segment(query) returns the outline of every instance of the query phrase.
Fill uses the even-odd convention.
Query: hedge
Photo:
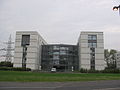
[[[31,71],[31,69],[30,68],[26,68],[14,67],[0,67],[0,70],[13,71]]]
[[[120,69],[109,69],[99,70],[95,70],[89,69],[91,70],[81,68],[80,71],[82,73],[120,73]]]
[[[7,61],[4,61],[0,62],[0,67],[13,67],[13,63]]]

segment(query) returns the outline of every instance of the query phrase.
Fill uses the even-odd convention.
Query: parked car
[[[52,72],[56,72],[56,68],[52,68],[51,71]]]

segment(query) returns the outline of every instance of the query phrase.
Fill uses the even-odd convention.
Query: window
[[[92,53],[95,53],[95,48],[90,48],[90,52]]]
[[[92,43],[90,41],[88,44],[88,47],[92,47]]]
[[[53,58],[54,60],[59,59],[59,55],[54,55]]]
[[[59,54],[59,52],[53,52],[53,54]]]
[[[92,35],[92,40],[97,40],[97,36],[96,35]]]
[[[66,50],[66,47],[60,47],[60,50]]]
[[[92,48],[91,47],[97,48],[95,47],[97,47],[97,43],[93,42],[88,42],[88,47]]]
[[[95,48],[90,48],[90,59],[91,65],[91,69],[95,69]]]
[[[22,60],[22,67],[26,67],[26,63],[27,57],[26,58],[27,54],[27,47],[23,47],[23,51]]]
[[[53,64],[55,65],[59,65],[59,61],[57,60],[53,60]]]
[[[59,46],[53,46],[53,50],[59,50]]]
[[[66,51],[60,51],[60,55],[65,55],[66,53]]]
[[[50,51],[49,52],[48,50],[48,54],[51,55],[54,53]]]
[[[97,40],[97,36],[95,35],[88,35],[88,40]]]
[[[52,60],[53,56],[52,55],[49,56]]]
[[[97,35],[88,35],[88,47],[92,48],[90,47],[92,47],[96,48],[97,46]]]
[[[94,42],[93,44],[92,42],[92,47],[96,47],[97,45],[98,44]]]
[[[90,35],[88,35],[88,40],[92,40],[92,36]]]
[[[30,45],[30,35],[22,35],[22,40],[21,44],[22,46],[29,45]]]
[[[60,60],[67,60],[67,57],[65,55],[61,55],[60,58]]]

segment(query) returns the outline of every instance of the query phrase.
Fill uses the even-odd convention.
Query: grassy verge
[[[61,82],[76,81],[89,81],[104,80],[120,80],[120,74],[107,74],[103,73],[105,74],[100,73],[96,74],[98,73],[94,74],[89,74],[73,73],[41,73],[31,72],[15,71],[0,71],[0,81],[6,81],[21,82]]]

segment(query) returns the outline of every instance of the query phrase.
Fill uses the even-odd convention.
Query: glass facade
[[[23,48],[22,63],[22,67],[26,68],[27,55],[27,45],[30,45],[30,35],[22,35],[21,45]]]
[[[91,62],[90,66],[91,64],[91,69],[95,70],[95,48],[90,48],[90,64]]]
[[[42,60],[41,64],[42,66],[42,70],[49,71],[52,69],[50,68],[56,68],[58,72],[59,71],[71,71],[72,69],[74,70],[78,70],[78,49],[77,45],[64,45],[60,44],[54,45],[54,44],[52,45],[42,45]]]
[[[90,49],[90,63],[91,69],[95,70],[95,48],[97,48],[97,35],[88,35],[88,46]]]
[[[23,49],[22,62],[22,67],[25,68],[26,68],[26,64],[27,56],[26,58],[27,54],[27,47],[25,46],[24,45]]]

